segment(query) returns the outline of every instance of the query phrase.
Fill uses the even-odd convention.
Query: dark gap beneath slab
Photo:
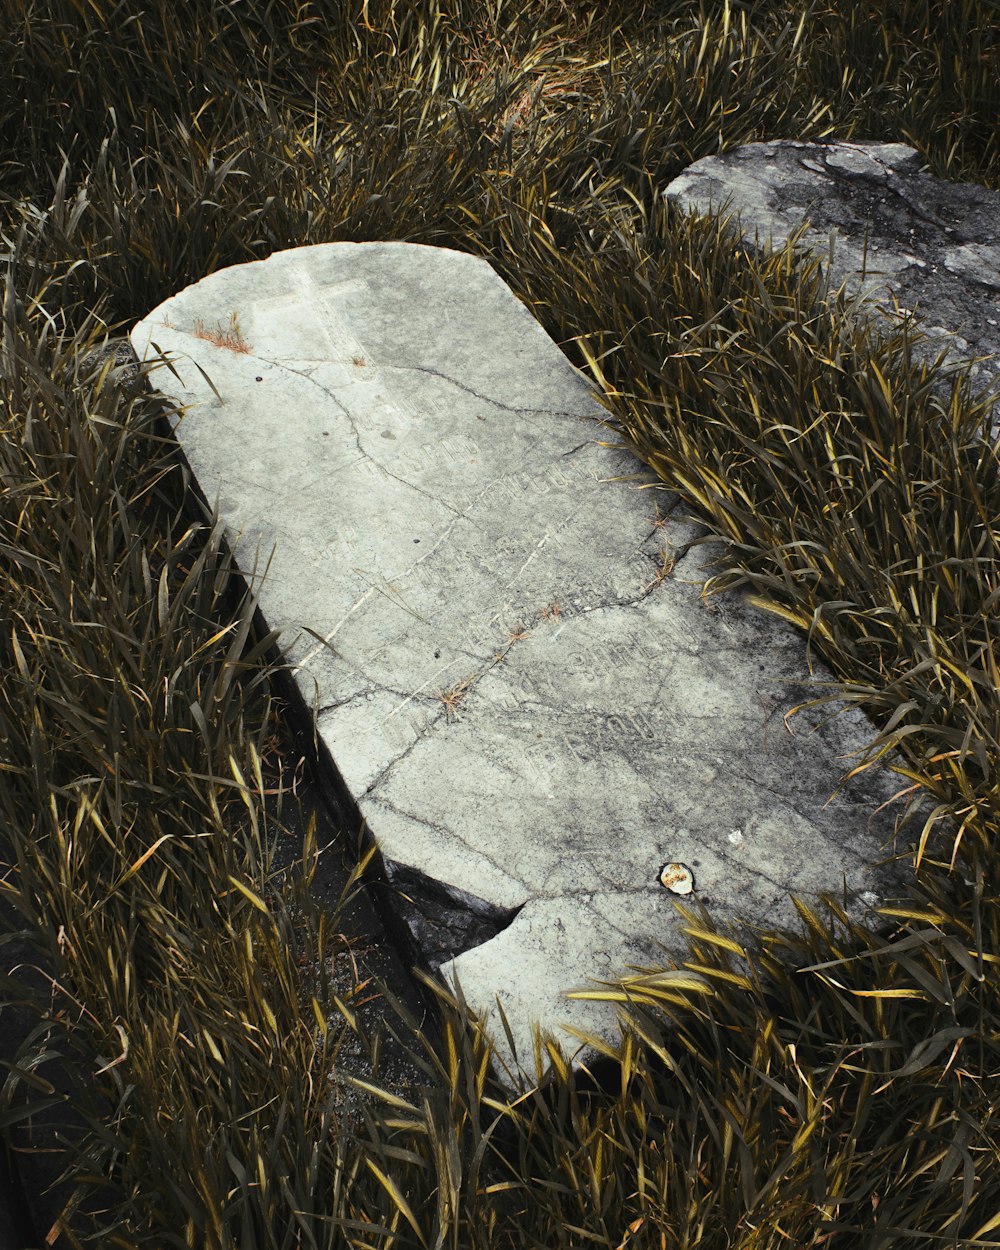
[[[422,962],[435,972],[447,961],[492,939],[511,924],[521,909],[498,907],[479,897],[436,880],[414,868],[383,857],[386,878],[395,892],[396,904]]]

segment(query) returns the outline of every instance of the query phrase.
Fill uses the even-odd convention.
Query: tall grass
[[[661,203],[663,185],[695,158],[755,139],[862,138],[912,142],[936,174],[999,186],[1000,12],[990,0],[872,4],[414,0],[243,4],[0,0],[0,188],[4,265],[0,382],[0,807],[9,859],[1,882],[47,977],[34,1031],[5,1081],[1,1122],[16,1146],[40,1115],[73,1111],[89,1128],[64,1145],[68,1196],[50,1240],[128,1246],[826,1247],[1000,1244],[998,923],[997,451],[981,443],[987,401],[914,358],[912,330],[884,338],[791,249],[764,259],[742,249],[716,220],[685,216]],[[745,581],[772,611],[796,623],[880,730],[861,768],[890,746],[903,752],[900,785],[933,795],[937,809],[913,848],[921,869],[915,898],[886,913],[888,937],[858,928],[833,899],[745,953],[692,913],[688,966],[627,972],[604,992],[623,1005],[623,1032],[614,1077],[574,1082],[564,1055],[544,1038],[522,1062],[548,1071],[522,1099],[510,1102],[478,1025],[441,989],[441,1047],[401,1014],[395,1023],[426,1078],[411,1089],[382,1090],[377,1048],[363,1074],[339,1061],[360,1023],[349,946],[307,889],[317,849],[307,836],[297,871],[278,874],[262,798],[276,777],[272,662],[214,520],[195,511],[154,400],[97,348],[175,290],[215,269],[304,243],[383,237],[446,245],[485,255],[601,388],[625,438],[731,544],[716,589]],[[943,860],[930,834],[949,817],[957,834]],[[76,1081],[68,1096],[53,1077],[61,1063]]]

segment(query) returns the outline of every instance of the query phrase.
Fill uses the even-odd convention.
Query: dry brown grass
[[[234,311],[231,315],[229,329],[207,329],[202,320],[196,320],[194,328],[194,337],[210,342],[215,346],[243,354],[251,354],[252,346],[243,339],[237,315]]]

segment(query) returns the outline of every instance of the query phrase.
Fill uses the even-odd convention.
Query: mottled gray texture
[[[899,787],[891,774],[871,769],[830,798],[874,728],[856,709],[813,731],[829,708],[782,720],[793,703],[820,694],[821,664],[810,678],[803,637],[735,594],[706,601],[706,533],[637,460],[611,447],[588,385],[484,261],[443,249],[388,243],[309,246],[215,274],[157,307],[132,333],[138,355],[169,351],[177,374],[160,367],[151,379],[184,413],[175,430],[206,497],[218,502],[241,567],[250,575],[271,561],[259,600],[269,625],[283,629],[301,691],[318,709],[319,733],[403,890],[427,893],[478,919],[483,945],[445,950],[440,928],[425,952],[487,1018],[502,1054],[507,1050],[495,1003],[502,1002],[525,1060],[534,1021],[558,1033],[562,1023],[614,1036],[613,1008],[565,998],[565,991],[685,949],[675,896],[658,881],[664,863],[681,861],[694,875],[694,894],[723,923],[796,924],[789,894],[848,890],[859,914],[887,888],[887,871],[871,866],[891,838],[900,803],[876,811]],[[246,351],[213,344],[204,334],[233,328],[234,312]]]
[[[670,183],[663,194],[689,211],[723,210],[734,214],[743,238],[781,248],[797,228],[809,222],[801,243],[822,257],[835,286],[844,285],[890,319],[914,311],[930,337],[928,355],[946,348],[954,361],[982,358],[973,371],[977,386],[995,390],[1000,384],[1000,194],[978,185],[943,181],[924,172],[917,151],[901,143],[809,143],[785,140],[750,144],[696,162]],[[994,409],[993,438],[1000,428],[1000,411]]]

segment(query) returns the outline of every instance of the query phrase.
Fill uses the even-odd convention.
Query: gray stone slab
[[[1000,194],[979,185],[944,181],[927,174],[915,149],[900,143],[846,142],[818,143],[784,140],[750,144],[697,161],[669,184],[663,194],[687,210],[732,212],[743,239],[780,249],[797,228],[808,222],[801,242],[822,257],[835,286],[843,284],[891,322],[915,311],[929,337],[927,356],[946,349],[953,361],[975,361],[972,371],[977,387],[1000,389]],[[1000,432],[1000,406],[994,406],[992,438]]]
[[[875,729],[855,708],[821,726],[829,707],[783,720],[791,705],[817,695],[829,674],[819,663],[810,677],[803,637],[737,595],[703,597],[709,551],[719,550],[640,463],[612,445],[589,387],[485,261],[451,251],[398,243],[342,244],[297,249],[216,273],[165,302],[136,327],[131,338],[140,358],[163,350],[173,361],[153,378],[182,413],[175,430],[206,497],[217,501],[240,566],[250,577],[270,559],[259,602],[270,627],[281,629],[301,692],[317,707],[319,732],[409,903],[404,909],[427,955],[487,1019],[502,1056],[509,1056],[496,1004],[507,1012],[521,1056],[530,1064],[534,1022],[568,1040],[563,1024],[613,1037],[616,1017],[609,1005],[568,999],[566,991],[684,952],[676,895],[659,880],[664,864],[680,862],[693,877],[694,893],[723,925],[798,923],[788,893],[847,892],[859,915],[891,888],[891,871],[876,864],[893,835],[895,776],[872,768],[832,795]],[[429,933],[434,901],[477,919],[479,946]]]

